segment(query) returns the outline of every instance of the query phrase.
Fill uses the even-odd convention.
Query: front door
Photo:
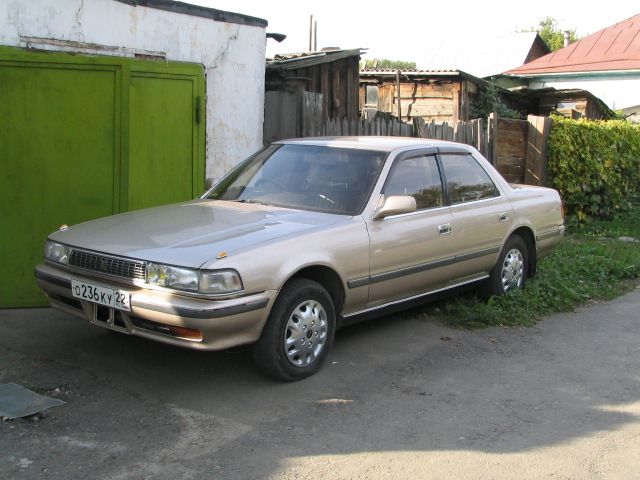
[[[440,172],[435,155],[428,154],[396,160],[391,170],[383,189],[384,196],[409,195],[416,199],[417,212],[387,217],[381,220],[369,220],[371,271],[370,277],[369,306],[373,307],[423,293],[443,283],[449,274],[452,263],[452,250],[449,236],[452,220],[450,209],[445,203]]]

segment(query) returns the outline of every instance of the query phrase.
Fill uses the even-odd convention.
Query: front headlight
[[[68,265],[70,254],[71,256],[71,248],[67,246],[53,241],[47,240],[45,244],[44,251],[44,258],[51,261],[65,265]]]
[[[200,277],[199,292],[207,294],[225,294],[239,292],[243,290],[243,285],[239,274],[234,270],[218,270],[216,271],[202,271]]]
[[[147,263],[147,271],[146,280],[148,284],[188,291],[198,292],[198,271],[189,269],[170,266],[161,264]]]
[[[227,294],[239,292],[243,290],[243,285],[239,275],[235,270],[228,270],[203,271],[152,263],[147,263],[146,283],[163,287],[192,292],[196,292],[206,294]]]

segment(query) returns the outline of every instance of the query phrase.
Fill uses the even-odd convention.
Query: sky
[[[318,47],[369,48],[364,58],[386,58],[416,62],[419,68],[428,68],[429,51],[433,51],[433,45],[446,45],[446,39],[454,35],[472,38],[485,35],[501,35],[537,26],[540,19],[550,16],[556,19],[561,29],[575,30],[579,38],[640,13],[640,0],[609,0],[605,2],[590,0],[538,0],[534,2],[461,0],[451,1],[374,1],[326,0],[310,2],[303,0],[188,0],[188,2],[266,19],[269,23],[267,32],[287,34],[287,39],[279,44],[270,38],[267,42],[267,57],[275,54],[307,51],[309,39],[309,17],[313,14],[317,23]],[[475,48],[470,39],[469,49]]]

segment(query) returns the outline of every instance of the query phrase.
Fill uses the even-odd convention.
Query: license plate
[[[130,296],[129,292],[104,287],[76,280],[71,280],[72,294],[74,297],[121,310],[130,311]]]

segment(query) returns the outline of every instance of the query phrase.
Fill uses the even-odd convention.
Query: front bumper
[[[128,334],[135,335],[170,344],[200,350],[217,350],[255,342],[259,339],[277,292],[268,291],[231,299],[214,300],[207,298],[192,297],[129,285],[123,285],[65,270],[46,264],[36,266],[35,274],[38,285],[48,296],[53,307],[88,320],[93,324]],[[109,288],[115,288],[130,292],[131,311],[127,312],[103,306],[73,297],[71,290],[71,279],[78,280]],[[172,327],[178,327],[200,331],[201,338],[188,338],[180,334],[180,330]]]

